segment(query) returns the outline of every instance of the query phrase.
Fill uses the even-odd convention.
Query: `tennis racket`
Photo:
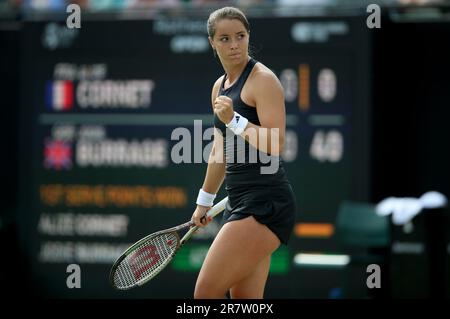
[[[170,262],[178,251],[192,236],[198,228],[192,220],[181,225],[151,234],[141,239],[131,246],[116,260],[111,269],[109,277],[110,282],[113,287],[120,290],[127,290],[144,284],[161,272]],[[225,197],[208,211],[206,217],[214,217],[224,210],[228,197]],[[188,228],[190,228],[184,236],[180,239],[181,232]]]

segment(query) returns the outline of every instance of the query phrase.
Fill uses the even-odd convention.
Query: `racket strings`
[[[126,289],[136,285],[142,280],[148,280],[159,272],[172,258],[178,246],[179,240],[177,233],[172,232],[170,233],[165,233],[152,238],[135,248],[135,250],[126,257],[122,261],[118,266],[114,274],[114,283],[117,288],[122,289]]]

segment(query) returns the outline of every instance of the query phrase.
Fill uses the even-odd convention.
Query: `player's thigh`
[[[224,225],[219,232],[209,250],[198,277],[196,289],[205,289],[209,291],[225,292],[235,284],[250,275],[258,264],[278,248],[280,242],[277,236],[266,226],[256,221],[252,216],[243,219],[229,222]]]
[[[240,299],[260,299],[264,297],[265,285],[268,277],[270,266],[270,256],[268,256],[259,263],[251,274],[234,285],[230,290],[231,298]]]

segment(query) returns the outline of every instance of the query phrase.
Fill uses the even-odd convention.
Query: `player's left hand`
[[[233,118],[234,114],[233,103],[232,99],[226,96],[222,95],[216,98],[214,102],[214,111],[215,113],[224,124],[226,124],[230,123]]]

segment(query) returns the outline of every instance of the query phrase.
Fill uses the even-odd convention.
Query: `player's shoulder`
[[[278,78],[273,71],[266,66],[260,62],[258,62],[255,66],[255,68],[252,73],[251,76],[251,80],[256,87],[261,87],[265,88],[273,86],[277,87],[281,84],[280,83]]]
[[[220,76],[215,82],[213,86],[213,91],[218,91],[218,89],[219,89],[222,82],[224,78],[225,74],[221,76]]]
[[[252,80],[259,82],[265,82],[269,81],[270,82],[279,82],[278,78],[277,77],[273,71],[266,66],[260,62],[258,62],[255,66],[254,70],[252,73]]]
[[[212,90],[211,95],[211,99],[212,103],[217,96],[220,89],[220,86],[222,82],[225,75],[223,75],[217,79],[214,84]]]

